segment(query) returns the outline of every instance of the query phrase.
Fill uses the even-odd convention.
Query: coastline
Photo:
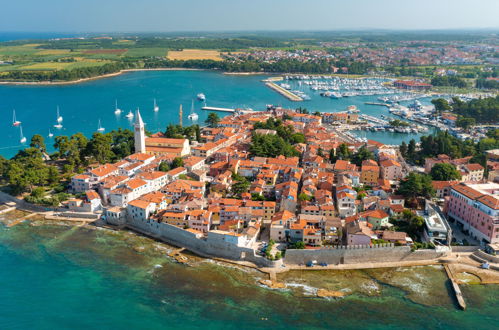
[[[68,85],[77,84],[89,81],[115,77],[128,72],[149,71],[206,71],[205,69],[189,68],[146,68],[142,69],[127,69],[112,73],[98,76],[69,81],[32,81],[34,82],[26,81],[0,81],[0,85],[17,85],[40,86],[45,86]]]

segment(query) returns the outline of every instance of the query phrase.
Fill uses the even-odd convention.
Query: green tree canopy
[[[454,165],[446,163],[438,163],[433,166],[431,170],[430,175],[431,176],[433,180],[442,181],[459,180],[461,177],[461,175]]]

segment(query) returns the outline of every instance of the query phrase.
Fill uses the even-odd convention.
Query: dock
[[[267,86],[285,97],[292,101],[303,101],[303,98],[302,98],[295,94],[270,81],[266,81],[265,84]]]
[[[467,309],[466,308],[466,304],[463,296],[458,284],[457,283],[451,270],[447,264],[444,264],[444,268],[448,276],[450,281],[458,303],[460,308],[463,310]]]
[[[227,108],[215,107],[205,106],[200,109],[210,111],[229,112],[231,112],[231,113],[235,112],[235,109]]]
[[[390,107],[390,105],[386,103],[372,102],[364,102],[364,104],[369,105],[383,106]]]
[[[30,218],[37,215],[37,213],[31,213],[27,215],[18,219],[14,220],[14,221],[7,224],[7,227],[12,227],[20,223],[21,223]]]

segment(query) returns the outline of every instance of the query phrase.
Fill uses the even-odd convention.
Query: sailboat
[[[154,107],[153,108],[154,112],[155,112],[159,111],[159,107],[156,102],[156,99],[154,99]]]
[[[59,111],[59,106],[57,106],[57,121],[59,124],[62,123],[63,119],[62,115],[61,117]]]
[[[51,138],[52,138],[54,134],[52,133],[51,132],[49,128],[49,130],[48,137]]]
[[[114,113],[117,115],[121,114],[121,109],[119,109],[117,104],[117,100],[115,100],[115,109]]]
[[[98,121],[98,127],[97,131],[99,132],[103,132],[106,130],[104,129],[106,128],[102,127],[100,118]]]
[[[15,127],[20,125],[21,123],[21,121],[16,120],[16,117],[15,110],[13,110],[13,121],[12,126],[14,126]]]
[[[188,114],[188,119],[194,121],[196,121],[198,118],[198,114],[194,112],[194,100],[192,100],[191,111],[189,115]]]
[[[197,97],[199,101],[205,101],[206,99],[206,97],[204,93],[201,93],[197,94]]]
[[[25,138],[27,137],[24,137],[22,129],[22,126],[18,126],[20,127],[20,143],[23,144],[25,143],[27,139]]]
[[[106,129],[103,127],[102,126],[100,123],[100,118],[99,120],[99,124],[97,126],[97,132],[101,132],[101,133],[105,131]]]
[[[129,119],[131,119],[135,116],[134,115],[131,110],[130,110],[128,114],[125,116]]]

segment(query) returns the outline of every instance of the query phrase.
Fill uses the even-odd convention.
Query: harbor
[[[285,88],[278,85],[273,82],[268,81],[264,84],[273,90],[277,92],[288,99],[296,102],[303,101],[303,98],[286,89]]]

